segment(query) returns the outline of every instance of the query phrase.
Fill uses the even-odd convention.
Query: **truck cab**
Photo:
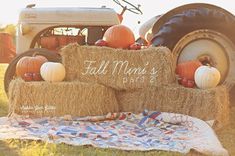
[[[113,25],[120,24],[120,21],[117,13],[113,9],[104,7],[98,8],[83,8],[79,7],[69,8],[36,8],[34,5],[21,10],[19,17],[17,33],[16,46],[16,52],[17,54],[25,52],[29,49],[36,48],[45,48],[51,51],[57,51],[61,47],[67,44],[72,42],[76,42],[82,45],[86,44],[89,45],[93,45],[98,39],[102,38],[104,33],[106,29]]]

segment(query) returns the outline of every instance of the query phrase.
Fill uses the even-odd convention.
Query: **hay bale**
[[[118,104],[116,100],[115,93],[111,88],[108,88],[98,84],[91,84],[79,82],[61,82],[57,83],[39,82],[25,82],[22,80],[16,79],[18,80],[14,80],[10,83],[9,94],[9,112],[14,112],[18,114],[25,115],[29,115],[33,117],[52,116],[59,116],[68,114],[74,116],[104,115],[110,112],[115,112],[119,111]]]
[[[115,49],[106,47],[88,46],[80,46],[76,44],[71,44],[61,50],[62,61],[65,66],[66,70],[66,80],[70,81],[75,80],[79,80],[83,82],[96,82],[100,84],[120,90],[127,90],[147,87],[148,86],[159,86],[164,84],[168,84],[174,81],[175,77],[175,73],[174,72],[175,68],[173,63],[174,61],[173,56],[169,49],[162,47],[154,47],[141,50],[131,50]]]
[[[228,123],[229,119],[229,94],[225,86],[221,86],[211,89],[206,90],[198,89],[192,89],[183,87],[179,85],[175,84],[175,85],[164,86],[158,87],[150,87],[143,89],[136,90],[130,91],[119,91],[115,94],[119,103],[121,111],[129,111],[138,113],[143,111],[145,109],[152,110],[156,110],[164,112],[169,112],[185,114],[192,116],[197,117],[204,120],[216,120],[216,128],[219,128]]]

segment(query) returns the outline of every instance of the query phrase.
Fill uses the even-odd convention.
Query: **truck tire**
[[[44,56],[49,60],[47,61],[57,62],[61,62],[61,58],[60,55],[54,52],[50,52],[49,50],[40,48],[34,48],[36,49],[31,49],[21,54],[20,54],[13,59],[8,66],[4,76],[4,88],[7,95],[8,95],[8,91],[9,85],[12,79],[14,79],[15,75],[16,65],[17,63],[22,57],[27,56],[31,56],[36,53],[40,55]]]
[[[155,34],[151,42],[152,46],[166,46],[170,49],[173,50],[173,49],[176,44],[182,37],[191,32],[196,30],[203,29],[208,29],[216,31],[221,33],[225,35],[229,38],[235,43],[235,31],[230,31],[234,29],[235,25],[235,20],[233,16],[230,16],[226,14],[220,10],[211,9],[207,8],[200,8],[198,9],[190,9],[182,12],[173,16],[163,25],[161,27],[157,34]]]
[[[161,26],[159,30],[154,36],[151,42],[151,46],[165,46],[172,50],[177,59],[175,63],[180,63],[187,60],[184,55],[187,55],[182,52],[184,47],[185,46],[195,40],[203,39],[194,34],[204,34],[206,39],[213,40],[217,37],[221,38],[216,41],[218,45],[217,47],[221,46],[221,49],[225,49],[229,46],[229,50],[223,52],[221,51],[219,52],[215,50],[205,54],[201,51],[194,51],[193,53],[187,54],[189,60],[197,59],[196,55],[197,56],[206,55],[210,55],[211,57],[216,59],[210,62],[217,62],[217,67],[220,71],[222,75],[221,83],[229,79],[230,83],[232,80],[234,83],[235,71],[231,68],[235,66],[235,50],[234,46],[235,40],[235,31],[231,31],[235,26],[235,17],[230,14],[225,13],[223,10],[203,7],[202,8],[192,9],[185,10],[181,12],[174,15],[170,18]],[[179,42],[184,38],[188,38],[191,37],[192,41],[188,41],[188,43],[183,45],[178,46],[181,49],[175,50]],[[193,35],[196,37],[192,37]],[[222,40],[224,40],[222,44]],[[184,57],[184,59],[180,58]]]
[[[230,93],[230,98],[233,103],[235,103],[235,100],[232,95],[235,93],[235,87],[230,87],[235,85],[235,70],[233,69],[235,65],[235,47],[234,49],[235,41],[235,31],[233,31],[235,27],[235,17],[231,14],[222,9],[215,8],[199,7],[191,9],[187,9],[180,12],[178,12],[169,18],[161,25],[151,41],[151,46],[165,46],[172,50],[174,55],[177,53],[176,58],[176,64],[180,62],[181,55],[185,59],[187,57],[182,55],[186,54],[182,52],[184,47],[179,44],[184,37],[186,41],[189,36],[194,34],[191,32],[197,32],[200,30],[205,30],[204,34],[213,40],[213,35],[211,38],[210,34],[206,35],[207,31],[219,34],[222,38],[226,38],[225,41],[228,41],[224,47],[222,43],[216,42],[221,45],[222,49],[228,45],[232,47],[225,52],[224,56],[228,56],[223,59],[223,62],[219,57],[218,51],[212,51],[209,53],[218,59],[213,62],[221,62],[228,65],[226,67],[227,72],[223,72],[223,77],[221,83],[227,85],[229,89],[233,88]],[[187,55],[194,55],[195,58],[196,55],[200,56],[202,53],[193,51],[192,53]],[[199,40],[198,39],[195,35],[195,40]],[[192,54],[197,52],[198,54]]]

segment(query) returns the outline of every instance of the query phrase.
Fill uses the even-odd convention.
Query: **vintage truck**
[[[177,59],[175,63],[180,63],[188,60],[197,59],[206,64],[210,64],[214,66],[220,71],[222,79],[220,83],[224,83],[231,88],[235,81],[235,31],[232,30],[235,28],[235,19],[234,15],[222,8],[209,4],[197,3],[180,6],[161,15],[152,17],[150,20],[143,24],[139,31],[140,37],[136,41],[142,44],[147,44],[151,46],[166,46],[171,50]],[[102,37],[107,28],[113,25],[120,24],[122,19],[122,15],[127,10],[138,14],[142,14],[140,8],[124,0],[112,0],[123,8],[122,14],[118,14],[112,9],[104,7],[98,8],[38,8],[31,4],[21,11],[19,18],[18,25],[16,47],[17,55],[9,65],[5,75],[5,91],[7,92],[10,81],[14,78],[15,72],[15,67],[18,60],[24,56],[31,56],[36,52],[47,57],[51,61],[61,61],[60,55],[56,51],[61,47],[69,43],[74,42],[83,45],[93,45],[96,41]]]

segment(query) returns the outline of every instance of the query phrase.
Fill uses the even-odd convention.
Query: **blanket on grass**
[[[50,118],[48,117],[31,119],[26,117],[15,115],[9,118],[5,117],[0,117],[0,139],[25,139],[46,141],[52,143],[64,143],[72,145],[90,145],[102,148],[112,148],[124,150],[138,150],[142,151],[153,150],[164,150],[184,153],[188,153],[192,149],[205,154],[212,155],[228,155],[227,151],[223,148],[211,127],[205,122],[199,119],[184,115],[171,113],[159,112],[151,112],[145,111],[140,114],[135,114],[127,112],[121,113],[110,113],[105,116],[84,117],[74,118],[68,115],[68,116]]]

